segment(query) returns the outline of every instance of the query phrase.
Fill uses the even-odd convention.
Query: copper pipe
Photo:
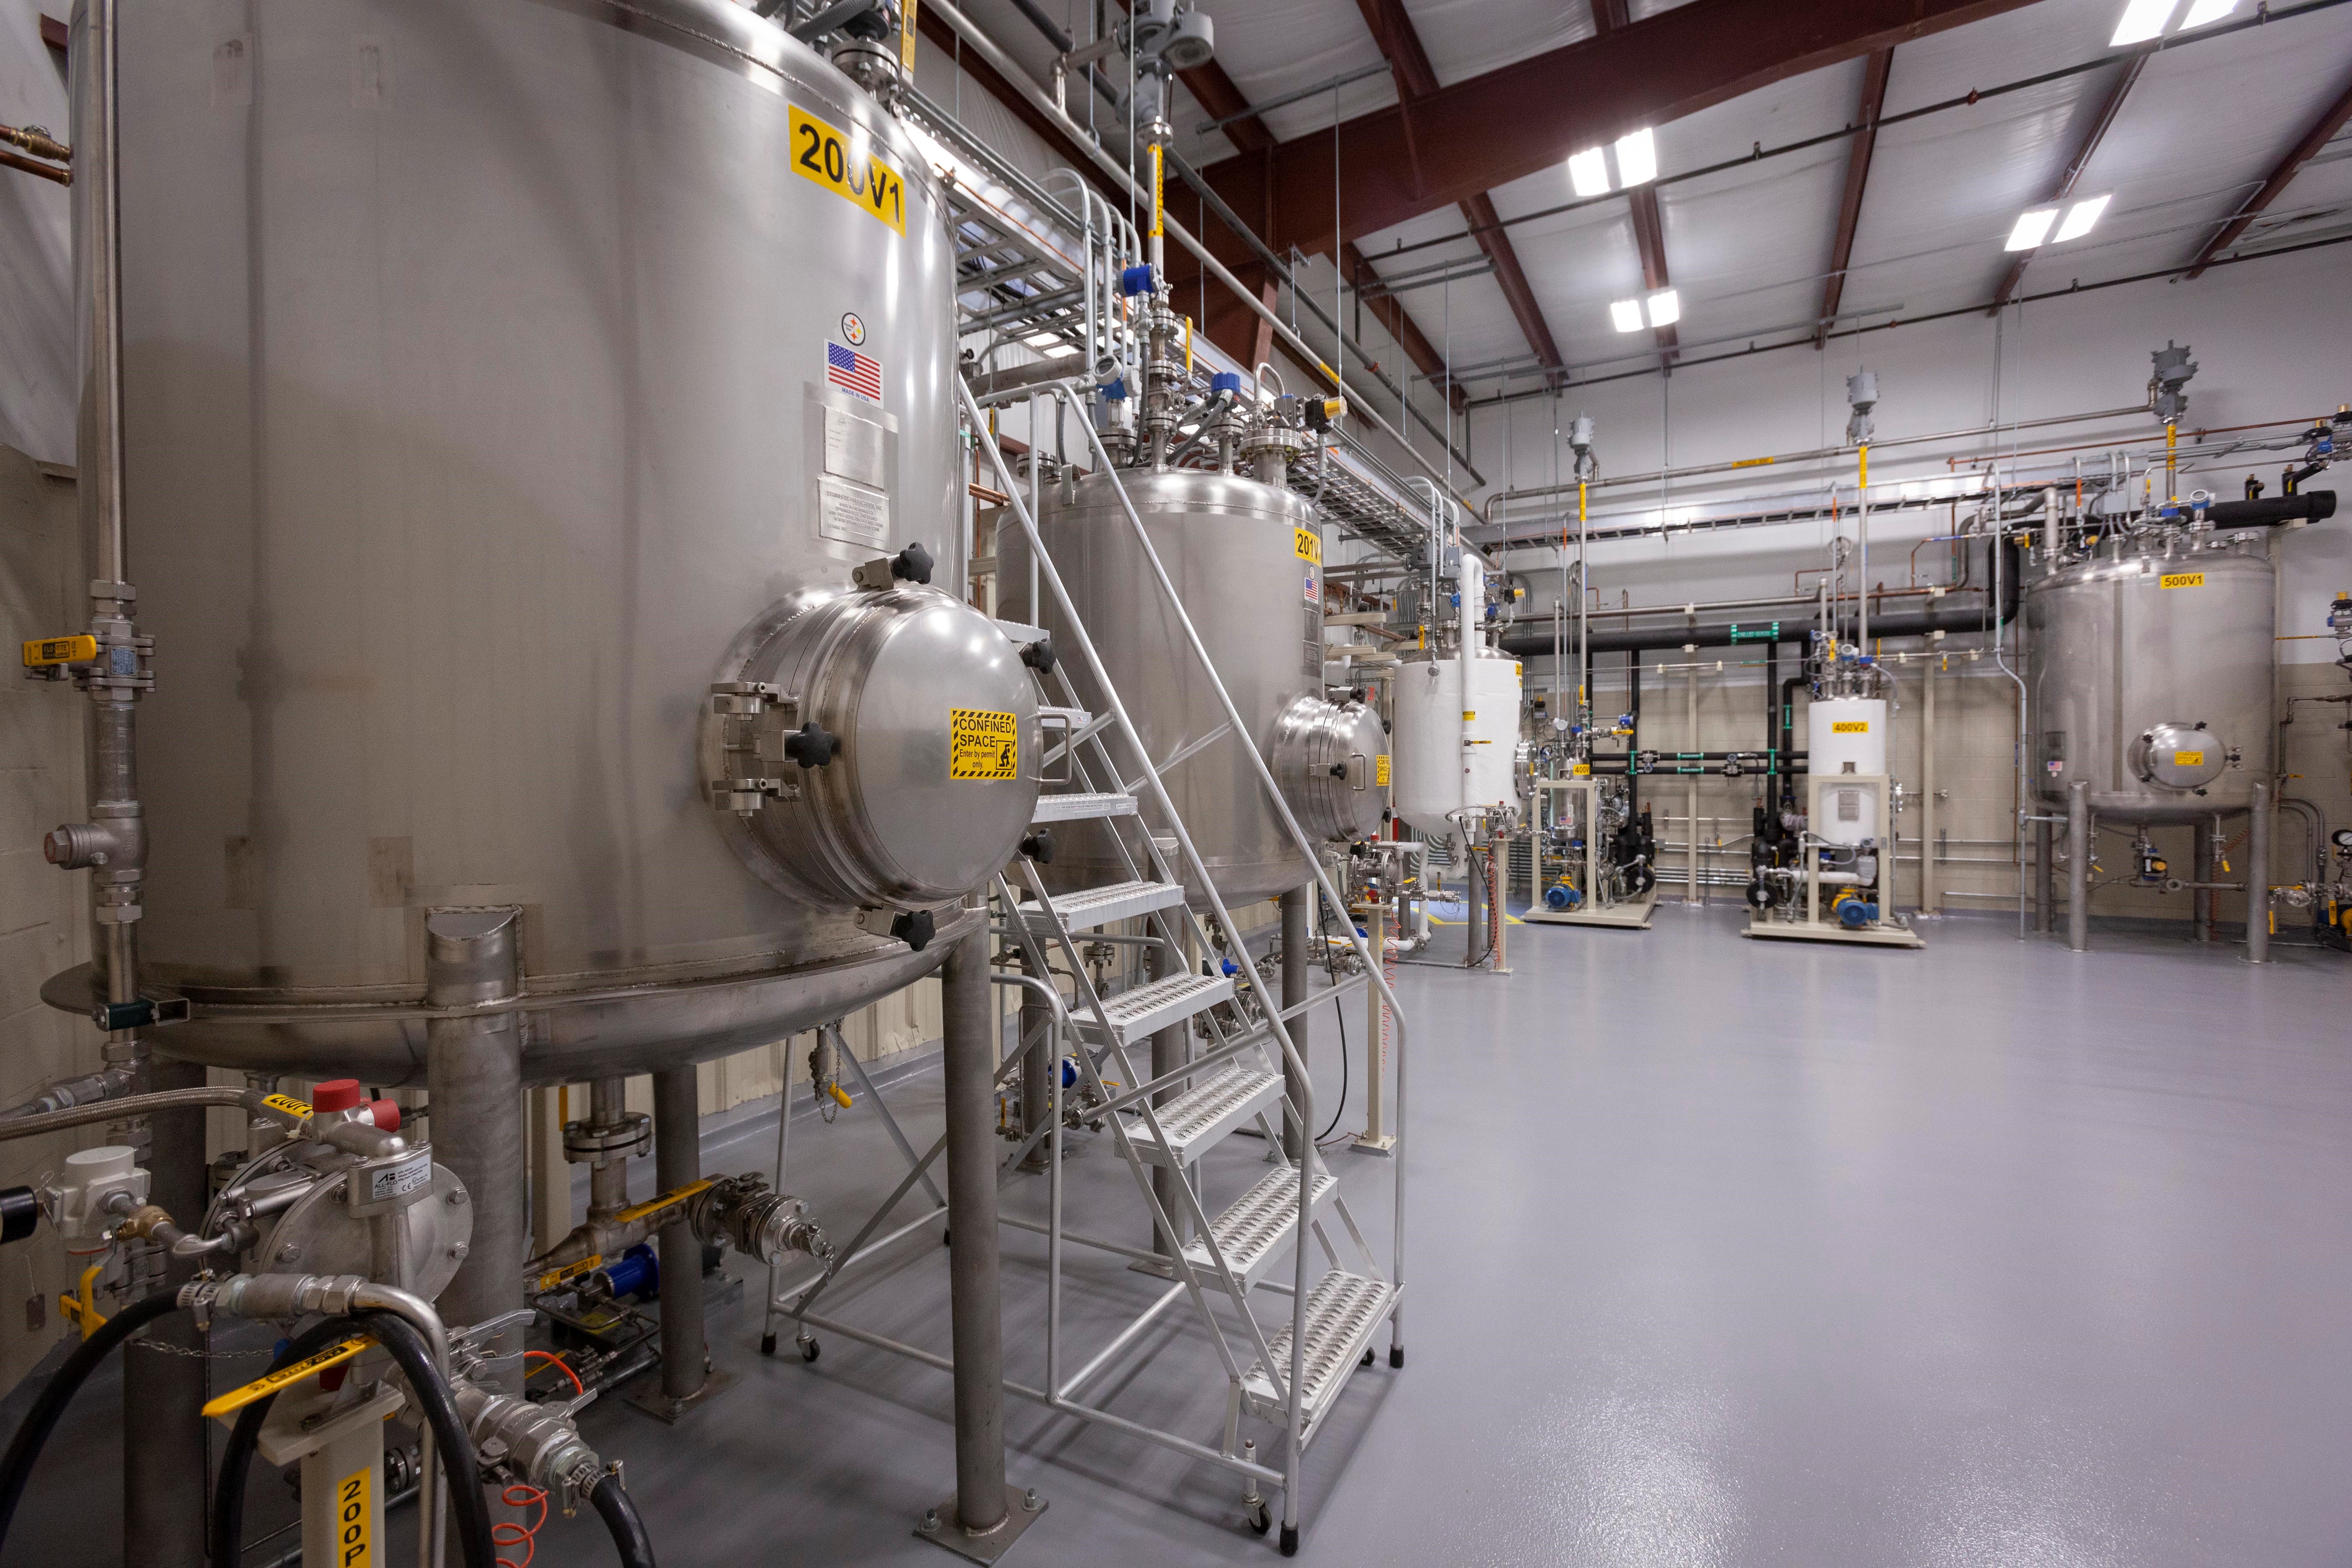
[[[73,183],[70,171],[25,156],[0,146],[0,166],[12,167],[49,179],[62,185],[69,185]]]

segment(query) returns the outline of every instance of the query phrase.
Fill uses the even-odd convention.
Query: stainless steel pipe
[[[2094,816],[2089,805],[2087,785],[2078,781],[2068,785],[2068,945],[2075,952],[2086,951]]]
[[[430,1132],[437,1161],[460,1178],[475,1214],[468,1253],[438,1300],[444,1318],[456,1325],[478,1323],[526,1306],[522,1268],[530,1253],[526,1188],[520,1029],[517,1014],[499,1011],[477,1016],[433,1017],[426,1026]],[[509,999],[520,990],[518,907],[440,910],[426,917],[426,1001],[437,1008]],[[523,1333],[510,1327],[491,1342],[483,1380],[516,1398],[523,1394]]]
[[[1054,1009],[1049,1002],[1034,989],[1023,986],[1017,1021],[1019,1048],[1024,1053],[1020,1073],[1021,1097],[1021,1129],[1024,1138],[1032,1136],[1052,1118],[1052,1078],[1058,1069],[1058,1044]],[[1040,1141],[1024,1159],[1022,1169],[1034,1172],[1046,1169],[1052,1159],[1052,1139]],[[1050,974],[1031,976],[1050,984]]]
[[[956,1518],[948,1526],[972,1535],[987,1535],[1006,1524],[1003,1370],[995,1149],[994,1077],[999,1050],[989,972],[989,937],[978,929],[953,945],[942,968],[942,1048],[949,1188],[953,1394],[957,1480]]]

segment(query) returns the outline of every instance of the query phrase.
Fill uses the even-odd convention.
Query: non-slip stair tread
[[[1395,1300],[1394,1286],[1345,1270],[1334,1269],[1313,1288],[1306,1303],[1302,1385],[1304,1423],[1310,1431],[1333,1403]],[[1286,1407],[1265,1362],[1255,1363],[1243,1381],[1243,1399],[1255,1415],[1276,1421],[1286,1418]],[[1286,1318],[1268,1347],[1270,1363],[1285,1379],[1288,1377],[1292,1342],[1291,1327]]]

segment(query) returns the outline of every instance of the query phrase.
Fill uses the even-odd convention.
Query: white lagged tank
[[[1394,679],[1395,719],[1394,811],[1426,838],[1451,839],[1460,832],[1448,815],[1466,809],[1516,805],[1512,760],[1517,738],[1522,668],[1509,658],[1482,653],[1471,657],[1451,656],[1400,666]]]
[[[1821,781],[1845,773],[1884,776],[1886,773],[1888,707],[1882,699],[1824,698],[1812,700],[1808,710],[1809,776]],[[1886,787],[1882,784],[1868,791],[1840,792],[1832,788],[1822,793],[1823,820],[1811,825],[1814,834],[1827,842],[1853,846],[1874,837],[1880,808],[1867,796]]]

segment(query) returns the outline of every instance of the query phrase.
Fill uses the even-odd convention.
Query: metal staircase
[[[1273,1523],[1257,1483],[1283,1487],[1283,1551],[1297,1550],[1302,1454],[1384,1324],[1391,1330],[1391,1365],[1402,1366],[1403,1141],[1391,1167],[1397,1221],[1385,1260],[1368,1242],[1312,1140],[1316,1096],[1282,1007],[1260,984],[1237,927],[1162,784],[1161,772],[1204,742],[1157,765],[1144,752],[972,393],[961,387],[967,420],[1001,478],[1071,646],[1028,658],[1052,731],[1041,765],[1057,787],[1039,798],[1032,832],[1078,820],[1100,823],[1117,851],[1112,881],[1055,894],[1026,854],[996,878],[992,888],[999,950],[1021,964],[992,978],[1038,998],[1051,1012],[1049,1115],[1022,1129],[1000,1167],[1000,1186],[1016,1180],[1041,1144],[1047,1145],[1048,1221],[1004,1220],[1048,1237],[1045,1387],[1006,1381],[1007,1393],[1222,1465],[1244,1476],[1250,1524],[1263,1533]],[[1158,1429],[1077,1397],[1178,1299],[1189,1300],[1228,1386],[1222,1444]],[[1064,1130],[1081,1117],[1106,1128],[1164,1244],[1159,1256],[1066,1233]],[[1172,1282],[1074,1374],[1063,1373],[1063,1254],[1070,1244],[1120,1253]],[[817,1279],[772,1296],[771,1316],[796,1318],[805,1354],[812,1326],[940,1366],[941,1357],[811,1310],[836,1279],[943,1212],[937,1208],[877,1239],[886,1218],[940,1155],[944,1138],[919,1160],[892,1122],[910,1173]],[[1329,908],[1345,907],[1255,746],[1130,503],[1125,512],[1226,723],[1215,735],[1239,747],[1310,866]],[[1272,1169],[1220,1214],[1204,1209],[1196,1173],[1202,1158],[1224,1139],[1252,1127],[1265,1139]],[[1158,973],[1118,989],[1097,985],[1082,946],[1091,933],[1139,919]],[[1402,1010],[1351,919],[1346,921],[1363,972],[1292,1008],[1300,1013],[1362,983],[1377,984],[1400,1023],[1395,1049],[1400,1123],[1405,1080]],[[1181,1026],[1194,1038],[1190,1060],[1157,1078],[1132,1054],[1159,1032]],[[1239,1433],[1244,1412],[1284,1429],[1279,1466],[1262,1464]],[[1046,392],[1070,400],[1104,472],[1116,472],[1084,408],[1065,386]],[[1108,712],[1087,712],[1070,677],[1069,659],[1086,669]],[[1302,1161],[1281,1156],[1286,1084]],[[1197,972],[1196,958],[1220,950],[1243,961],[1229,973]],[[998,1070],[1000,1090],[1036,1042],[1024,1039]],[[1252,1299],[1259,1292],[1281,1299],[1276,1320],[1262,1323]],[[999,623],[1016,644],[1043,642],[1039,628]],[[1186,886],[1201,889],[1201,908],[1188,907]]]

